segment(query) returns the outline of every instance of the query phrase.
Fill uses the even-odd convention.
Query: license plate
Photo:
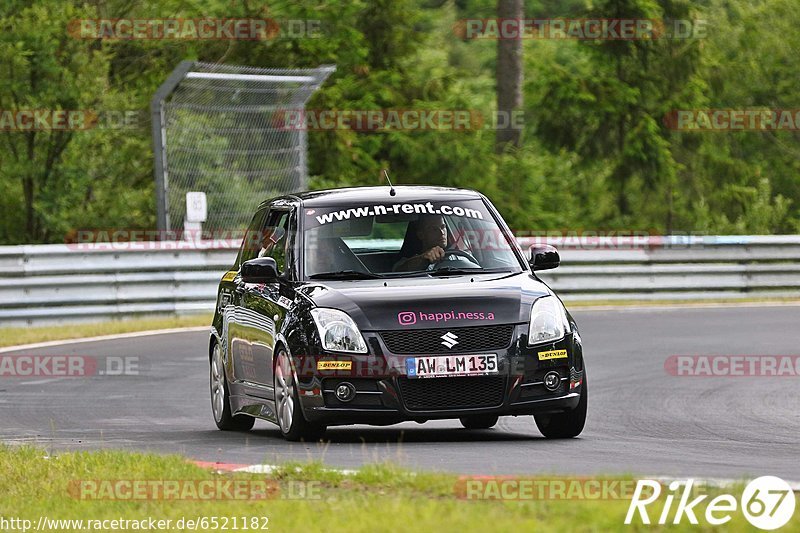
[[[462,376],[480,376],[498,373],[498,365],[497,354],[478,354],[476,355],[452,355],[419,357],[407,358],[406,362],[407,376],[411,378],[428,378]]]

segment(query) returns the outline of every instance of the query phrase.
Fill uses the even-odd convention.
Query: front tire
[[[288,441],[317,441],[323,436],[326,430],[326,426],[321,424],[309,422],[304,418],[300,404],[289,357],[285,350],[281,349],[277,355],[274,374],[274,385],[276,412],[276,416],[282,436]]]
[[[574,409],[568,412],[552,414],[534,415],[536,424],[541,433],[548,439],[564,439],[576,437],[583,431],[585,424],[587,412],[588,398],[588,391],[585,370],[581,390],[581,394],[578,406]]]
[[[491,429],[498,421],[498,416],[492,415],[474,415],[466,417],[461,417],[460,421],[464,428],[472,430],[481,429]]]
[[[219,343],[214,343],[210,365],[210,389],[211,395],[212,411],[217,427],[222,430],[231,431],[247,431],[251,429],[255,422],[255,418],[245,415],[232,415],[229,398],[230,394],[225,373],[224,363]]]

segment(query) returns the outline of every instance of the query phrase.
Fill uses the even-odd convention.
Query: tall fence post
[[[158,234],[163,235],[169,228],[168,210],[166,205],[168,183],[166,153],[166,140],[164,102],[167,97],[175,88],[194,65],[193,61],[184,60],[176,67],[167,79],[159,87],[151,100],[150,106],[154,161],[154,169]]]

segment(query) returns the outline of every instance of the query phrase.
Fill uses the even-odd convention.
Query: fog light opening
[[[561,381],[560,376],[557,372],[551,371],[546,374],[543,381],[545,388],[550,391],[554,391],[558,389]]]
[[[347,382],[342,382],[336,386],[335,395],[338,400],[342,402],[347,402],[352,401],[356,394],[356,389],[351,383]]]

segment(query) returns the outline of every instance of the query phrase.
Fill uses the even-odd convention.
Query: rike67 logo
[[[791,520],[795,509],[796,499],[792,487],[782,479],[772,476],[764,476],[753,480],[746,485],[739,500],[729,494],[721,494],[708,501],[709,494],[702,494],[690,500],[698,491],[693,479],[673,481],[668,486],[670,493],[667,494],[656,523],[660,525],[673,524],[681,524],[684,519],[695,525],[700,523],[698,516],[708,524],[717,526],[725,524],[732,520],[732,516],[739,508],[749,523],[761,530],[775,530],[784,526]],[[638,481],[624,523],[628,525],[639,521],[643,524],[651,524],[651,517],[648,513],[648,506],[659,501],[663,488],[660,482],[646,479]],[[654,520],[657,513],[657,509],[649,508]]]

